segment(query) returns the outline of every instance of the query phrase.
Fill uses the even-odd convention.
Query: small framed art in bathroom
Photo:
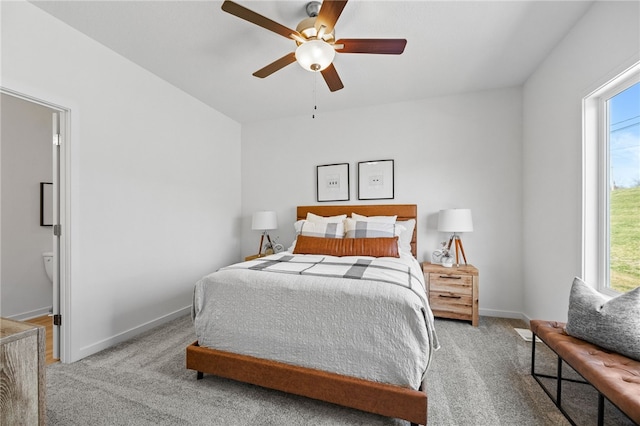
[[[53,226],[53,184],[49,182],[40,182],[40,226]]]

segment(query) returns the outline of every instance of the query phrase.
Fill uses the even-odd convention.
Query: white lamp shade
[[[440,210],[438,220],[438,231],[443,232],[459,233],[464,232],[473,232],[473,227],[471,211],[468,209],[447,209],[445,210]]]
[[[270,230],[277,229],[277,217],[276,212],[272,211],[258,211],[253,214],[252,219],[252,230]]]
[[[298,46],[295,53],[296,60],[304,70],[315,72],[321,71],[328,67],[332,62],[335,56],[335,49],[329,44],[322,40],[310,40]]]

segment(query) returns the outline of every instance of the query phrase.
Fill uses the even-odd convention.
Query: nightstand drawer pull
[[[445,295],[441,294],[437,296],[443,298],[457,299],[461,299],[461,296],[451,295]]]
[[[462,278],[461,276],[454,276],[440,275],[439,278],[448,279],[454,279],[458,280]]]

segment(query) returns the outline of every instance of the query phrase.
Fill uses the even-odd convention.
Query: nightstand
[[[258,254],[252,255],[245,257],[244,261],[248,261],[263,257],[267,256],[269,254],[264,254]]]
[[[424,262],[422,265],[430,306],[435,317],[457,319],[470,321],[474,328],[478,326],[479,315],[478,311],[479,291],[479,276],[478,269],[471,265],[463,265],[450,267]]]

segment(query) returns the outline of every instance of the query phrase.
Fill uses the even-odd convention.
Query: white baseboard
[[[188,314],[191,312],[191,305],[155,319],[103,340],[81,348],[78,352],[77,357],[72,356],[73,359],[68,362],[74,362],[108,348],[122,342],[130,339],[144,332],[154,328],[172,320]]]
[[[46,307],[38,308],[38,309],[22,313],[9,316],[6,318],[18,321],[23,321],[39,317],[50,314],[53,306],[48,306]]]
[[[508,311],[504,311],[488,309],[479,309],[479,315],[482,316],[505,318],[519,319],[526,320],[526,316],[520,312]]]
[[[531,319],[528,315],[523,314],[523,319],[528,323],[530,323]]]

